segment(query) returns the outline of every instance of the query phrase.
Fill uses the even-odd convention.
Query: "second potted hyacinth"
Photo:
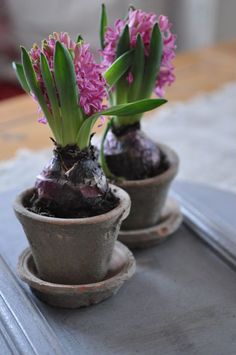
[[[113,116],[107,127],[102,140],[100,156],[101,163],[106,175],[129,193],[132,203],[130,215],[122,225],[122,230],[134,232],[145,230],[158,224],[160,220],[162,211],[165,204],[169,187],[178,170],[179,160],[174,151],[165,145],[153,142],[141,129],[142,114],[130,114],[123,116],[118,115]],[[165,85],[171,85],[175,79],[174,68],[172,62],[175,56],[175,42],[176,38],[171,31],[171,25],[165,16],[158,17],[154,14],[135,9],[131,7],[126,18],[117,20],[112,28],[107,25],[107,18],[105,6],[103,4],[101,20],[101,44],[102,64],[106,67],[110,65],[121,55],[127,51],[133,50],[132,62],[129,68],[116,83],[110,93],[110,104],[125,104],[137,100],[144,100],[149,98],[154,91],[157,96],[163,97]],[[166,103],[165,99],[160,99],[160,104]]]
[[[22,63],[13,65],[19,80],[24,90],[38,102],[41,112],[40,122],[49,124],[53,137],[54,150],[52,159],[37,177],[34,187],[22,192],[17,198],[14,205],[15,212],[24,229],[29,242],[38,274],[41,279],[50,282],[60,284],[87,284],[101,281],[107,273],[108,267],[121,222],[129,214],[130,200],[126,192],[120,188],[109,185],[107,179],[97,161],[97,155],[91,143],[92,130],[95,123],[101,115],[117,115],[137,114],[159,106],[159,100],[155,99],[119,105],[108,108],[104,107],[103,101],[107,95],[107,91],[122,75],[128,68],[131,62],[132,51],[127,51],[114,62],[102,76],[101,66],[96,64],[87,44],[79,36],[76,42],[72,41],[66,33],[54,33],[44,40],[41,47],[34,45],[29,52],[22,47]]]

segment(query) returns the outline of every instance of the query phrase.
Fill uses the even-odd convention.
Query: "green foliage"
[[[38,102],[48,122],[54,136],[58,144],[65,146],[69,144],[76,144],[82,149],[86,147],[90,144],[90,140],[91,132],[96,121],[101,114],[110,115],[110,112],[97,113],[91,117],[87,117],[82,110],[79,104],[79,93],[72,56],[70,52],[62,43],[58,41],[55,46],[54,61],[53,65],[54,71],[50,70],[48,61],[45,55],[41,52],[40,59],[40,67],[44,89],[43,93],[41,84],[38,80],[32,64],[31,57],[23,46],[21,50],[22,54],[22,64],[13,63],[13,67],[20,82],[24,90],[29,94],[33,94]],[[104,75],[108,85],[108,91],[121,77],[128,69],[131,66],[133,50],[130,50],[118,58],[107,70]],[[82,36],[78,36],[77,43],[83,42]],[[44,96],[46,92],[47,96],[47,102]]]
[[[134,51],[133,60],[131,68],[131,72],[133,76],[133,81],[128,91],[128,101],[131,102],[138,99],[142,97],[141,88],[143,82],[144,68],[145,63],[144,50],[144,45],[140,33],[137,38],[137,43]]]
[[[140,119],[142,113],[153,109],[165,103],[167,100],[155,99],[144,99],[140,100],[143,77],[143,72],[145,71],[144,50],[143,44],[140,35],[137,40],[137,46],[135,50],[129,48],[129,28],[125,27],[117,47],[117,58],[104,74],[108,87],[107,87],[110,97],[112,94],[111,87],[115,86],[116,90],[115,101],[116,105],[87,117],[81,108],[79,102],[79,94],[72,54],[61,42],[56,41],[53,66],[53,73],[50,69],[48,61],[45,55],[41,52],[40,59],[40,67],[43,84],[37,78],[30,56],[24,47],[21,48],[21,52],[22,64],[13,63],[13,67],[23,89],[29,94],[33,94],[40,106],[45,116],[55,138],[57,143],[63,146],[70,144],[76,144],[82,149],[88,147],[90,143],[91,132],[98,118],[102,115],[115,117],[112,121],[116,124],[127,124],[127,116],[130,122]],[[127,92],[128,84],[126,78],[127,72],[131,69],[137,74],[129,93]],[[107,22],[105,6],[103,6],[101,23],[103,27],[102,37],[104,40],[104,35]],[[77,41],[78,45],[83,42],[82,36],[78,36]]]
[[[101,115],[108,116],[120,116],[120,118],[127,116],[131,116],[135,115],[152,110],[158,107],[167,102],[165,99],[145,99],[137,101],[130,103],[122,104],[114,106],[102,111],[98,112],[94,114],[89,118],[85,120],[79,131],[77,138],[77,143],[80,148],[83,149],[89,144],[90,137],[90,133],[93,127],[97,120]]]
[[[115,90],[113,96],[114,94],[114,102],[117,104],[121,104],[127,102],[127,93],[129,85],[126,78],[128,71],[123,74],[123,75],[116,84]],[[129,29],[128,25],[126,25],[121,35],[117,45],[117,49],[116,54],[117,54],[117,58],[122,55],[126,52],[130,50],[130,40]]]
[[[41,71],[45,86],[47,94],[48,94],[49,101],[52,109],[53,119],[55,122],[55,126],[57,127],[58,135],[60,142],[64,145],[62,126],[62,119],[60,111],[60,109],[57,97],[57,93],[55,85],[54,80],[50,71],[48,62],[44,54],[42,53],[41,52],[40,59],[40,63]]]
[[[18,79],[24,91],[28,93],[28,94],[30,93],[30,89],[27,82],[24,72],[23,66],[21,64],[13,62],[12,64],[13,68],[15,71]]]
[[[80,34],[77,36],[76,43],[78,43],[80,44],[84,42],[83,38]]]
[[[144,50],[144,45],[143,40],[140,34],[138,34],[135,49],[134,47],[130,65],[127,69],[123,68],[123,72],[120,78],[116,81],[113,80],[114,89],[110,94],[110,103],[116,103],[117,105],[124,104],[135,101],[145,99],[150,97],[155,85],[156,78],[160,69],[163,47],[163,43],[161,31],[158,22],[153,27],[150,43],[149,55],[145,57]],[[121,35],[117,44],[116,53],[117,58],[119,58],[125,53],[130,52],[130,39],[129,26],[126,25]],[[142,117],[141,112],[140,114],[123,116],[119,115],[113,117],[113,122],[116,126],[129,125],[139,121]],[[128,83],[127,76],[129,72],[131,72],[133,79],[132,83]],[[104,41],[101,47],[104,48]],[[103,15],[104,8],[102,8],[102,13]],[[132,5],[129,8],[134,9]],[[107,24],[107,16],[106,18],[106,26]]]
[[[132,55],[133,51],[134,50],[130,50],[124,53],[113,62],[111,66],[107,69],[103,75],[106,80],[107,84],[111,87],[115,84],[117,83],[117,82],[127,71],[131,65],[133,57]]]
[[[104,38],[107,25],[107,16],[105,4],[102,4],[101,12],[100,23],[100,41],[101,47],[103,50],[104,46]]]
[[[157,76],[160,69],[161,60],[162,56],[163,44],[162,37],[159,25],[156,23],[153,28],[150,45],[150,53],[146,60],[145,66],[144,75],[143,75],[145,79],[142,86],[141,90],[143,97],[150,97],[151,94],[155,85],[155,81]]]
[[[56,86],[59,96],[61,110],[62,122],[64,138],[64,145],[71,144],[75,142],[78,129],[79,129],[83,121],[83,115],[79,105],[79,94],[74,67],[73,61],[71,56],[67,48],[63,44],[58,41],[55,48],[54,63],[54,73]]]
[[[58,135],[58,134],[53,117],[47,106],[47,104],[44,98],[38,81],[30,58],[28,54],[28,53],[24,47],[21,47],[21,56],[23,69],[26,80],[31,93],[34,95],[38,102],[43,112],[54,135],[56,140],[59,141],[60,139]]]

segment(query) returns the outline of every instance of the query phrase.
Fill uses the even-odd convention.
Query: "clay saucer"
[[[38,277],[32,254],[30,248],[25,249],[19,258],[17,272],[20,278],[29,285],[33,293],[41,300],[53,306],[63,308],[77,308],[98,303],[117,293],[120,288],[125,281],[132,277],[135,271],[136,264],[133,255],[126,246],[119,242],[116,242],[107,276],[100,282],[90,284],[72,285],[56,284],[44,281]]]
[[[159,223],[154,226],[147,228],[143,229],[131,230],[120,230],[118,239],[127,246],[131,249],[138,249],[150,247],[160,243],[167,239],[170,236],[178,229],[183,219],[180,208],[177,202],[173,198],[168,198],[163,210]]]

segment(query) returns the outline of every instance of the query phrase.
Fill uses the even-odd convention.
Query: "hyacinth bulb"
[[[52,160],[46,165],[41,173],[37,177],[35,185],[36,190],[31,202],[32,208],[34,212],[49,216],[65,218],[77,218],[88,217],[103,213],[105,213],[116,206],[117,202],[109,188],[107,180],[97,160],[97,155],[93,148],[91,147],[82,151],[75,146],[68,146],[64,148],[60,147],[55,148]]]
[[[108,131],[104,144],[103,149],[108,169],[110,173],[114,176],[128,180],[139,180],[153,177],[163,172],[168,166],[164,156],[158,147],[140,128],[139,122],[131,126],[126,126],[118,128],[113,128]]]

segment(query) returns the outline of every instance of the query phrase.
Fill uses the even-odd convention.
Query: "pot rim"
[[[143,179],[137,180],[123,180],[118,183],[121,188],[124,187],[124,188],[129,187],[138,186],[142,187],[151,184],[160,184],[173,179],[176,174],[177,174],[179,165],[179,158],[177,154],[173,149],[166,145],[161,143],[156,144],[161,150],[166,155],[170,165],[168,169],[162,173],[150,178]]]
[[[25,206],[24,208],[22,200],[36,188],[32,187],[24,190],[16,196],[16,198],[13,204],[13,208],[16,213],[23,215],[28,218],[43,222],[61,225],[81,225],[101,223],[102,222],[113,218],[113,217],[121,215],[123,212],[123,219],[127,217],[130,208],[131,202],[130,198],[127,192],[117,185],[109,184],[113,194],[119,198],[119,205],[108,212],[96,216],[81,218],[62,218],[43,216],[36,213],[29,211]],[[124,212],[127,211],[127,213]]]

